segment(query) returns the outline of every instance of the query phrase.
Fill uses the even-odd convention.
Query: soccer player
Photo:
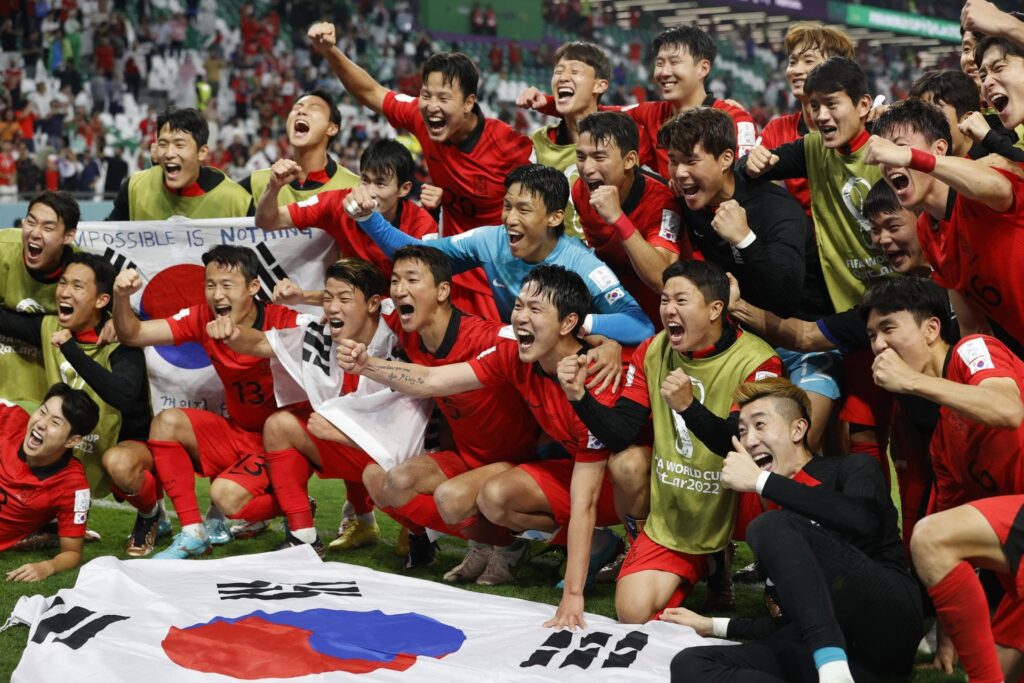
[[[808,133],[817,130],[816,121],[804,88],[809,73],[818,65],[835,56],[854,59],[853,45],[849,37],[841,31],[815,22],[796,22],[787,29],[784,44],[788,57],[785,75],[793,97],[799,102],[800,110],[792,114],[779,116],[771,120],[761,132],[762,146],[770,150],[799,139]],[[787,178],[785,182],[786,188],[800,203],[807,214],[811,216],[811,201],[807,178]]]
[[[260,198],[256,212],[256,225],[268,231],[297,227],[302,228],[313,227],[323,229],[334,238],[344,256],[362,258],[374,264],[386,277],[390,277],[391,261],[344,210],[344,202],[350,195],[351,189],[331,190],[320,192],[303,200],[289,199],[289,203],[282,205],[281,198],[295,193],[279,194],[283,188],[289,188],[303,172],[299,164],[289,159],[280,159],[271,167],[266,191]],[[408,198],[414,174],[414,162],[407,148],[395,140],[378,140],[367,146],[360,157],[360,180],[356,185],[364,188],[377,205],[377,209],[385,219],[399,230],[418,239],[436,238],[438,228],[432,216]]]
[[[589,308],[590,295],[580,276],[557,265],[541,265],[531,271],[522,282],[512,320],[516,341],[505,340],[468,361],[434,368],[405,363],[390,363],[368,357],[364,346],[344,342],[337,360],[347,372],[356,372],[415,396],[445,396],[487,387],[513,386],[523,396],[543,431],[565,448],[571,458],[545,460],[517,466],[487,481],[478,497],[479,510],[493,523],[517,531],[532,529],[553,531],[560,527],[568,527],[568,559],[562,599],[556,613],[545,625],[560,628],[585,627],[583,588],[587,573],[588,555],[595,525],[613,523],[616,519],[611,483],[604,468],[609,453],[572,412],[555,376],[560,361],[568,355],[582,359],[574,376],[581,391],[587,392],[583,382],[586,372],[585,346],[578,338],[579,327]],[[604,392],[599,400],[614,400],[615,391]]]
[[[1020,628],[1022,608],[1018,573],[1016,586],[998,547],[1006,538],[1007,527],[1018,514],[1020,505],[999,496],[1020,496],[1024,491],[1024,403],[1021,398],[1024,385],[1024,363],[997,339],[984,335],[968,335],[952,346],[941,335],[942,292],[932,282],[904,279],[873,288],[864,300],[875,359],[873,374],[875,382],[888,391],[927,399],[942,406],[930,449],[935,476],[934,510],[940,514],[918,522],[911,544],[915,563],[935,605],[937,617],[958,652],[970,680],[991,681],[1014,680],[1020,673],[1001,672],[993,643],[1018,652],[1010,658],[1019,660],[1024,645]],[[988,605],[970,565],[960,561],[965,557],[1005,575],[1008,591],[988,627]]]
[[[203,165],[209,153],[208,144],[209,128],[206,120],[200,112],[192,108],[178,109],[170,108],[157,118],[158,136],[150,151],[155,163],[153,167],[136,173],[123,182],[107,220],[163,220],[175,215],[191,218],[215,218],[253,215],[253,201],[248,192],[217,169]]]
[[[206,325],[216,317],[230,317],[236,326],[250,326],[261,330],[296,327],[300,315],[287,307],[259,302],[254,298],[259,289],[257,254],[245,247],[219,245],[204,253],[206,302],[182,310],[168,319],[140,321],[131,309],[130,296],[141,287],[141,276],[134,270],[121,271],[114,285],[114,321],[120,343],[134,347],[199,342],[208,354],[223,385],[228,418],[200,409],[166,409],[153,418],[148,443],[159,480],[173,503],[183,527],[169,548],[155,556],[164,559],[182,559],[208,553],[211,543],[199,513],[194,486],[194,475],[226,479],[222,487],[238,486],[254,496],[235,516],[250,522],[275,517],[281,513],[268,491],[261,434],[264,422],[277,408],[269,360],[237,353],[208,337]],[[139,468],[138,462],[125,462],[122,466]]]
[[[469,57],[460,53],[437,53],[428,58],[421,67],[422,85],[418,99],[399,94],[380,85],[364,70],[347,58],[336,45],[335,27],[326,21],[312,25],[308,33],[314,48],[325,57],[346,90],[362,105],[382,115],[397,129],[412,131],[422,147],[432,183],[421,188],[421,201],[427,209],[443,208],[441,235],[456,236],[478,226],[497,224],[500,220],[503,194],[502,182],[510,171],[528,161],[532,150],[531,140],[500,121],[485,117],[476,100],[479,72]],[[456,284],[464,290],[455,297],[454,302],[468,312],[497,319],[497,313],[487,280],[481,270],[456,278]]]
[[[945,116],[934,105],[911,99],[892,106],[876,123],[877,134],[868,144],[866,160],[879,166],[902,205],[921,214],[918,225],[919,239],[933,269],[933,279],[959,296],[951,296],[962,333],[967,334],[987,328],[986,317],[1002,328],[1018,348],[1024,340],[1024,296],[1017,296],[1020,280],[1013,265],[1019,250],[1014,229],[1023,224],[1024,217],[1017,198],[1024,193],[1024,182],[1016,174],[988,166],[981,162],[948,155],[950,136]]]
[[[555,169],[535,164],[527,164],[514,169],[505,180],[506,192],[501,225],[478,228],[470,232],[425,243],[409,236],[394,228],[377,212],[363,188],[357,188],[346,202],[346,209],[386,254],[392,254],[399,248],[413,243],[436,247],[452,259],[455,273],[482,265],[492,286],[491,292],[503,320],[509,320],[524,276],[539,264],[558,264],[580,274],[590,291],[593,312],[582,323],[583,334],[604,336],[626,345],[639,343],[653,332],[653,326],[610,268],[577,240],[564,236],[562,220],[569,190],[564,175]]]
[[[673,193],[660,178],[642,170],[638,162],[639,135],[636,124],[625,114],[617,112],[597,112],[580,121],[576,156],[579,177],[571,186],[572,203],[577,209],[585,240],[599,258],[609,266],[651,320],[657,320],[658,298],[661,272],[682,255],[688,258],[691,254],[685,234],[679,244],[680,210]]]
[[[555,51],[552,60],[554,64],[551,80],[551,92],[556,94],[554,106],[560,117],[559,122],[539,128],[529,135],[534,145],[530,161],[555,168],[565,173],[571,187],[579,176],[577,164],[576,145],[579,138],[579,122],[597,110],[602,95],[607,91],[611,77],[611,67],[608,57],[602,49],[592,43],[573,42],[564,44]],[[571,201],[566,207],[564,220],[567,234],[582,238],[583,232]],[[525,100],[521,99],[516,102],[521,107],[529,106]]]
[[[706,92],[704,83],[712,68],[717,52],[713,39],[703,30],[696,26],[682,25],[660,32],[652,42],[651,51],[655,56],[653,80],[659,86],[663,100],[646,102],[622,108],[637,124],[642,136],[640,163],[653,169],[663,177],[668,177],[668,160],[665,151],[657,148],[657,134],[662,125],[674,116],[688,109],[704,106],[720,109],[728,113],[735,123],[738,143],[737,154],[743,156],[755,145],[756,126],[751,116],[745,109],[727,101],[718,99]],[[526,89],[519,99],[545,114],[556,115],[555,98],[533,89]]]
[[[733,170],[735,142],[734,125],[724,113],[707,107],[686,111],[663,126],[657,139],[668,152],[674,190],[683,202],[686,231],[703,256],[734,276],[756,305],[782,316],[813,320],[833,312],[821,269],[812,226],[797,202],[782,189],[765,180],[753,180]],[[813,450],[819,451],[833,403],[842,395],[838,379],[839,357],[821,352],[807,354],[781,348],[776,349],[794,382],[812,394],[812,431],[809,439]]]
[[[360,179],[345,167],[339,165],[327,152],[329,146],[340,132],[341,115],[330,93],[320,87],[298,97],[285,120],[285,125],[291,150],[290,158],[294,159],[300,170],[292,180],[278,190],[278,203],[287,204],[305,200],[323,191],[346,189],[357,185]],[[251,194],[257,206],[271,179],[272,169],[259,169],[243,180],[240,185]]]
[[[53,314],[57,313],[55,291],[65,263],[71,254],[80,214],[79,204],[68,193],[45,191],[31,198],[21,229],[0,230],[0,307],[9,311]],[[33,406],[45,392],[47,385],[37,347],[0,333],[0,374],[3,378],[0,398]]]
[[[660,315],[665,329],[636,348],[628,373],[625,389],[613,408],[603,406],[577,387],[562,382],[573,408],[597,439],[615,453],[631,453],[609,464],[617,487],[640,492],[626,518],[627,528],[635,537],[619,573],[615,602],[619,622],[643,624],[664,608],[680,605],[696,583],[709,574],[709,556],[723,550],[732,539],[737,497],[720,486],[721,459],[687,429],[693,415],[709,411],[722,417],[730,411],[732,390],[741,382],[782,375],[782,363],[768,344],[728,322],[725,309],[729,298],[729,283],[722,268],[708,261],[678,261],[665,270]],[[630,449],[650,416],[654,425],[653,451],[648,448]],[[678,385],[683,382],[695,384],[696,399],[684,402],[678,395]]]
[[[427,414],[415,400],[395,394],[380,384],[338,372],[334,360],[336,345],[342,339],[350,339],[368,346],[376,356],[392,359],[399,349],[397,336],[380,321],[382,308],[393,309],[390,301],[381,302],[384,280],[379,269],[361,258],[346,258],[328,267],[321,299],[325,323],[311,322],[302,327],[264,330],[236,325],[230,316],[217,317],[207,325],[207,334],[239,354],[271,359],[279,405],[310,404],[312,410],[345,413],[356,428],[343,444],[316,439],[307,428],[311,410],[304,405],[275,412],[264,423],[263,440],[270,484],[289,525],[283,547],[304,543],[312,545],[322,557],[326,551],[314,526],[306,485],[315,467],[322,478],[340,478],[362,487],[363,471],[377,458],[403,460],[421,451]],[[211,485],[211,497],[228,516],[235,515],[253,499],[254,493],[218,479]],[[371,501],[368,509],[355,508],[354,515],[362,515],[364,544],[380,539]],[[387,423],[370,420],[370,412],[387,415]],[[354,413],[348,408],[355,400],[364,404]],[[337,400],[342,395],[352,401]]]
[[[56,573],[73,569],[80,564],[90,500],[90,490],[81,463],[71,455],[71,450],[80,443],[84,436],[93,432],[98,421],[98,408],[86,392],[73,389],[65,383],[56,383],[46,392],[43,402],[31,415],[18,406],[0,402],[0,431],[4,436],[0,449],[0,489],[8,493],[0,510],[0,552],[8,549],[18,541],[56,517],[60,542],[60,552],[51,560],[25,564],[7,571],[6,580],[29,582],[42,580]]]
[[[672,681],[717,681],[725,678],[793,682],[851,682],[855,680],[910,676],[923,627],[922,608],[918,586],[908,571],[900,539],[897,513],[880,467],[864,455],[818,458],[807,447],[810,405],[803,391],[781,378],[739,385],[733,397],[740,408],[737,428],[725,430],[736,435],[722,455],[721,485],[742,494],[757,493],[766,509],[747,526],[747,540],[759,564],[774,585],[785,620],[706,618],[682,608],[666,610],[661,619],[693,627],[700,635],[754,640],[744,645],[687,648],[672,660]],[[686,422],[710,443],[719,442],[696,423]],[[682,394],[693,389],[680,387]]]

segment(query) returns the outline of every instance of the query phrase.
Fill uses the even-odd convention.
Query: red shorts
[[[230,419],[205,410],[186,408],[182,409],[190,422],[197,442],[200,462],[198,475],[215,478],[250,454],[263,454],[262,434],[245,430]]]
[[[307,427],[308,415],[295,415],[316,448],[320,457],[321,465],[316,474],[322,479],[340,479],[353,482],[362,483],[362,471],[375,461],[363,450],[335,442],[318,438],[309,433]]]
[[[1020,562],[1024,550],[1024,495],[1012,495],[986,498],[968,503],[983,515],[999,539],[1010,565],[1010,573],[999,577],[1007,593],[998,606],[992,620],[992,629],[995,640],[998,644],[1018,650],[1024,650],[1024,563]]]
[[[436,463],[447,479],[452,479],[471,470],[478,468],[484,464],[473,458],[466,457],[455,451],[438,451],[425,454]]]
[[[670,549],[655,542],[643,531],[632,544],[623,562],[618,579],[640,571],[651,570],[667,572],[681,577],[682,582],[664,607],[667,608],[680,606],[696,583],[708,575],[708,555],[690,554]]]
[[[554,459],[521,464],[518,467],[529,475],[538,484],[548,501],[556,523],[564,527],[568,525],[571,507],[570,498],[570,486],[574,464],[573,459]],[[602,485],[597,504],[595,526],[606,526],[620,523],[615,509],[613,491],[610,475],[606,467]]]
[[[874,358],[870,351],[864,350],[844,356],[845,399],[839,414],[840,419],[849,423],[870,426],[884,426],[889,424],[891,413],[892,395],[874,384],[871,368]]]
[[[251,453],[236,462],[233,466],[217,475],[215,479],[225,479],[237,483],[254,497],[270,491],[270,485],[265,458],[262,453]]]

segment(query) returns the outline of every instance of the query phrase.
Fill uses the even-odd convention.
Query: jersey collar
[[[865,127],[847,146],[840,147],[838,150],[842,156],[848,156],[856,152],[866,144],[871,134]]]
[[[40,481],[44,480],[58,473],[69,463],[72,456],[71,450],[66,450],[63,456],[56,461],[48,465],[39,467],[34,467],[28,465],[27,458],[22,446],[18,450],[18,456],[21,461],[24,462],[32,474]]]
[[[533,361],[531,371],[543,378],[551,379],[557,382],[557,375],[550,375],[544,371],[539,361]],[[577,352],[577,356],[581,355],[586,356],[590,349],[593,348],[590,344],[583,339],[578,339],[581,346]]]
[[[692,359],[697,360],[711,357],[720,353],[726,350],[738,339],[742,332],[733,326],[730,322],[726,320],[723,325],[723,331],[721,337],[712,345],[706,348],[683,354]]]
[[[802,137],[808,134],[809,129],[803,116],[803,112],[797,112],[797,127],[796,129],[799,136]]]
[[[621,203],[621,209],[626,215],[630,215],[639,205],[642,200],[645,193],[646,185],[645,173],[638,166],[634,168],[634,178],[632,186],[628,194]]]
[[[451,351],[457,341],[463,315],[461,311],[453,306],[451,316],[445,334],[439,347],[436,353],[431,354],[424,344],[421,336],[420,341],[420,350],[438,359],[445,359]]]
[[[257,311],[256,316],[252,325],[253,329],[260,330],[264,330],[265,316],[265,306],[263,302],[257,299],[254,303],[255,303]]]
[[[293,180],[291,184],[292,188],[298,190],[306,190],[315,189],[324,185],[334,176],[337,170],[337,164],[328,154],[326,166],[322,169],[317,170],[312,172],[307,175],[304,183],[300,184],[298,179]]]
[[[713,93],[707,93],[706,97],[701,104],[701,106],[708,107],[713,107],[717,100]]]
[[[479,141],[484,129],[486,121],[483,111],[478,104],[474,104],[473,112],[477,117],[477,124],[473,130],[467,138],[454,146],[460,151],[467,154],[472,152]]]
[[[89,344],[97,344],[99,341],[99,332],[106,321],[102,319],[96,329],[89,329],[83,330],[72,335],[77,342]]]

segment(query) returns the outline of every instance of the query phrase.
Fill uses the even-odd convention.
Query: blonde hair
[[[825,59],[835,56],[840,56],[852,60],[854,56],[854,49],[851,39],[844,32],[825,26],[818,22],[798,22],[791,25],[785,37],[785,47],[787,54],[791,54],[798,48],[817,48]]]
[[[787,411],[775,411],[787,419],[804,419],[810,427],[811,405],[807,394],[789,380],[784,378],[769,378],[753,382],[747,382],[739,385],[734,392],[733,399],[741,408],[746,405],[762,398],[771,398],[777,401],[784,401],[794,404],[795,410]]]

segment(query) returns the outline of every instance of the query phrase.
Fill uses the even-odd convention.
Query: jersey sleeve
[[[588,251],[580,264],[580,272],[590,292],[592,300],[593,322],[589,331],[594,334],[601,334],[626,345],[636,345],[654,333],[654,327],[630,293],[628,293],[612,270],[599,259]]]
[[[343,210],[341,205],[350,192],[349,188],[318,193],[302,201],[288,204],[287,208],[292,221],[297,228],[324,228],[340,223],[339,211]]]
[[[408,200],[402,200],[407,202],[403,208],[403,216],[400,227],[403,232],[421,240],[428,240],[437,238],[439,233],[438,225],[430,213]]]
[[[591,432],[575,414],[572,418],[577,444],[571,455],[576,462],[600,462],[608,459],[611,453],[604,443]]]
[[[184,308],[174,315],[166,319],[171,331],[175,346],[188,342],[201,342],[205,335],[205,322],[202,318],[200,306],[194,306],[189,308]]]
[[[768,149],[773,149],[782,143],[782,139],[784,123],[785,118],[780,116],[769,121],[762,130],[761,135],[762,140],[761,144]]]
[[[392,126],[399,129],[414,131],[417,122],[422,121],[416,98],[390,90],[384,97],[382,110],[385,117]]]
[[[781,360],[777,355],[773,355],[758,366],[745,378],[744,383],[749,382],[756,382],[764,379],[784,377],[784,368]],[[732,410],[738,410],[735,406]]]
[[[517,345],[511,341],[502,341],[478,354],[478,356],[469,362],[471,368],[483,386],[495,386],[512,382],[515,367],[519,362]]]
[[[754,148],[757,138],[757,127],[751,115],[746,110],[740,109],[733,109],[730,113],[733,119],[735,125],[737,137],[737,155],[742,156],[748,154],[750,150]]]
[[[865,322],[857,308],[847,310],[847,311],[826,316],[817,321],[816,325],[823,336],[844,353],[870,348],[870,340],[868,336]]]
[[[265,329],[284,329],[293,328],[299,326],[301,319],[299,312],[286,306],[275,304],[268,304],[266,310],[266,320]],[[314,320],[311,316],[307,322],[311,322]]]
[[[635,350],[628,367],[622,392],[621,398],[627,399],[650,409],[651,404],[645,372],[644,363],[647,352],[654,337],[642,342]]]
[[[636,220],[633,221],[635,226],[641,233],[646,241],[653,247],[665,249],[674,254],[681,254],[680,241],[688,245],[686,234],[680,235],[681,218],[679,206],[673,197],[662,195],[653,207],[649,207],[645,214],[643,224],[636,224]]]
[[[949,376],[960,378],[963,383],[976,386],[985,380],[994,377],[1007,377],[1013,379],[1020,385],[1022,380],[1014,371],[1013,356],[1007,347],[995,338],[979,335],[966,338],[956,345],[951,361],[952,366],[949,370]]]
[[[55,493],[54,505],[56,516],[59,537],[70,538],[80,538],[85,535],[86,525],[91,499],[90,489],[83,473],[69,480],[62,480],[59,488]]]

